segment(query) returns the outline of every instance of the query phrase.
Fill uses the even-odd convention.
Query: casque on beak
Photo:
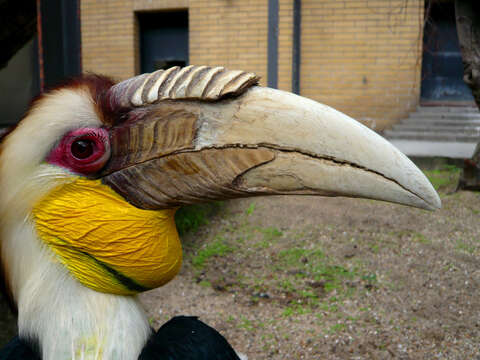
[[[388,201],[428,209],[440,208],[441,204],[439,197],[423,173],[404,155],[379,135],[347,116],[327,106],[293,94],[256,85],[257,79],[254,74],[217,68],[191,66],[181,69],[175,68],[132,78],[114,86],[110,91],[111,102],[119,106],[131,108],[126,119],[111,129],[112,158],[102,174],[103,182],[109,185],[136,207],[147,209],[159,209],[220,199],[273,194],[298,194],[359,197]]]

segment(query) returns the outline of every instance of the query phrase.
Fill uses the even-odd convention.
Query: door
[[[140,51],[141,73],[150,72],[175,66],[184,66],[188,64],[188,10],[177,11],[145,13],[139,13],[138,16],[140,35]]]
[[[421,94],[421,99],[422,103],[467,103],[474,102],[471,92],[467,85],[463,81],[463,67],[457,34],[456,29],[454,3],[453,1],[431,1],[431,3],[426,5],[426,13],[427,19],[424,30]]]

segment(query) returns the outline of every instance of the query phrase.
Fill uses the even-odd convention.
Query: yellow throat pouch
[[[82,284],[98,291],[123,295],[132,294],[158,287],[168,282],[177,274],[181,266],[182,250],[174,220],[175,209],[155,211],[139,209],[128,203],[119,195],[101,181],[78,178],[74,182],[59,186],[35,205],[33,212],[37,232],[40,238],[50,247],[60,260]]]

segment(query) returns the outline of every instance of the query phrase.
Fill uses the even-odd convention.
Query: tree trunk
[[[455,6],[457,30],[464,67],[464,81],[471,89],[477,106],[480,107],[480,2],[477,0],[455,0]]]
[[[470,88],[476,104],[480,108],[480,0],[455,0],[455,10],[457,30],[464,67],[464,81]],[[477,146],[472,159],[466,159],[465,162],[463,172],[458,185],[458,189],[480,190],[480,142]]]

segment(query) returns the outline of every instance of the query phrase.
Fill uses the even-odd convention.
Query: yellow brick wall
[[[189,5],[189,0],[81,0],[81,7],[82,66],[84,71],[94,72],[111,76],[117,79],[124,79],[137,74],[139,70],[138,31],[138,25],[136,21],[135,12],[140,11],[166,10],[173,9],[187,9]]]
[[[143,11],[153,11],[173,9],[189,9],[189,59],[191,64],[210,65],[222,65],[232,69],[240,69],[255,72],[262,77],[262,84],[266,84],[267,64],[267,26],[268,0],[245,0],[239,1],[209,0],[81,0],[82,54],[84,71],[91,71],[109,75],[119,79],[127,78],[138,72],[139,55],[138,46],[138,26],[134,12]]]
[[[202,65],[223,65],[231,69],[240,69],[254,72],[261,76],[263,85],[267,83],[267,45],[268,13],[268,0],[190,0],[189,17],[190,35],[189,39],[190,63]]]
[[[301,95],[326,103],[354,117],[377,130],[381,130],[403,117],[418,104],[420,87],[421,61],[421,47],[424,0],[302,0]],[[135,12],[175,9],[189,9],[189,59],[191,64],[208,65],[223,65],[232,69],[241,69],[255,72],[261,76],[263,86],[267,83],[268,13],[268,0],[81,0],[82,46],[83,69],[109,75],[121,80],[139,72],[139,49],[138,28]],[[279,0],[279,39],[278,84],[280,89],[291,90],[292,52],[293,0]]]
[[[424,0],[302,0],[302,33],[301,94],[334,107],[352,116],[377,130],[381,130],[406,115],[417,106],[419,98],[421,69],[421,55]]]

